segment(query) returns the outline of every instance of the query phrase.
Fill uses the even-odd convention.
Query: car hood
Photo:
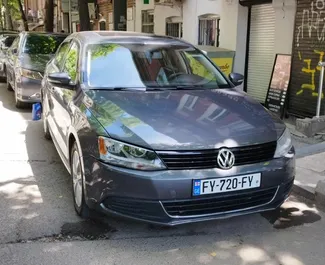
[[[43,73],[45,69],[47,62],[54,56],[51,54],[23,54],[21,57],[21,66],[24,68],[31,70],[37,71]]]
[[[219,89],[217,90],[190,90],[162,91],[156,92],[87,90],[85,95],[84,101],[88,108],[112,138],[125,142],[157,150],[184,150],[211,149],[223,147],[232,147],[257,144],[275,141],[283,131],[285,127],[282,121],[270,115],[262,105],[248,97],[245,93],[234,89]]]

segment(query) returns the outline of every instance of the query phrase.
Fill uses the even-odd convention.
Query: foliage
[[[113,52],[116,48],[120,47],[121,46],[117,44],[94,44],[91,50],[91,59],[93,60],[101,57],[105,57],[109,54]]]
[[[78,50],[76,45],[74,44],[69,51],[67,55],[64,68],[68,73],[71,78],[72,81],[76,81],[77,73],[77,61]]]
[[[30,34],[27,38],[25,49],[25,52],[29,54],[54,54],[56,51],[58,47],[65,38],[66,37],[58,36],[54,36],[35,34]]]

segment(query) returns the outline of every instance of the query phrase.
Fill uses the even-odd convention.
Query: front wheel
[[[19,100],[17,94],[17,89],[15,86],[15,92],[14,90],[15,96],[15,104],[16,108],[21,109],[26,107],[27,105],[26,103]]]
[[[43,111],[42,117],[43,121],[44,137],[47,140],[51,140],[51,136],[48,125],[48,122],[44,112]]]
[[[10,83],[9,82],[9,78],[6,70],[6,82],[7,90],[9,91],[13,91],[13,89]]]
[[[83,186],[83,181],[84,177],[81,162],[80,152],[79,151],[76,143],[74,143],[71,150],[71,169],[72,183],[72,187],[74,203],[74,207],[78,215],[82,217],[83,218],[88,218],[90,213],[90,210],[88,206],[85,201],[85,196]]]

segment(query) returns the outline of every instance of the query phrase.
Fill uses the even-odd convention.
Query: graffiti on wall
[[[306,9],[303,10],[301,23],[298,27],[298,32],[296,38],[296,44],[298,48],[300,45],[301,40],[302,40],[306,37],[310,39],[314,33],[315,34],[317,35],[318,41],[323,42],[325,41],[325,0],[314,0],[316,1],[311,1],[310,6],[310,8]]]
[[[300,95],[304,93],[305,90],[310,90],[312,97],[318,97],[318,87],[316,87],[317,82],[319,77],[318,73],[322,70],[318,65],[319,61],[323,61],[325,52],[325,50],[314,49],[308,52],[309,56],[302,56],[307,53],[300,51],[304,49],[299,49],[301,43],[312,40],[314,43],[315,39],[317,44],[325,42],[325,0],[315,0],[310,2],[310,6],[302,11],[302,17],[298,25],[297,29],[296,42],[296,46],[298,49],[298,54],[299,60],[303,62],[303,66],[301,70],[300,74],[304,74],[306,78],[306,82],[301,84],[301,88],[296,92],[296,95]],[[325,96],[322,92],[322,98]]]
[[[305,83],[301,84],[301,89],[296,92],[297,95],[303,94],[304,90],[311,90],[311,95],[315,97],[318,97],[318,93],[316,87],[316,76],[320,76],[315,74],[321,71],[321,67],[317,65],[319,61],[323,61],[324,56],[325,52],[324,51],[314,50],[314,54],[316,54],[320,57],[318,57],[318,61],[310,59],[311,58],[303,59],[302,54],[299,50],[298,52],[299,60],[303,61],[304,62],[304,66],[301,70],[302,73],[308,76],[308,83]],[[322,93],[322,98],[324,97],[324,93]]]

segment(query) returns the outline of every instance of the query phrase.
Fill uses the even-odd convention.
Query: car
[[[289,196],[295,176],[295,150],[292,144],[290,133],[283,122],[259,103],[238,88],[243,81],[243,75],[232,73],[228,78],[221,71],[204,53],[185,41],[170,37],[141,33],[105,31],[72,33],[61,45],[47,66],[42,83],[41,96],[44,137],[52,140],[66,168],[71,175],[71,184],[75,211],[82,217],[90,217],[92,212],[100,211],[110,216],[118,216],[165,226],[170,226],[249,214],[277,209]]]
[[[6,64],[7,90],[14,90],[15,100],[15,104],[17,108],[22,108],[31,103],[40,102],[40,94],[41,82],[46,65],[56,51],[57,48],[62,42],[66,38],[67,34],[57,33],[33,32],[21,32],[14,41],[8,50]]]
[[[18,35],[18,33],[10,32],[11,33],[4,32],[0,32],[0,78],[5,80],[6,76],[5,74],[6,70],[5,69],[6,65],[5,64],[7,55],[7,51],[8,49],[12,44],[14,40]]]

